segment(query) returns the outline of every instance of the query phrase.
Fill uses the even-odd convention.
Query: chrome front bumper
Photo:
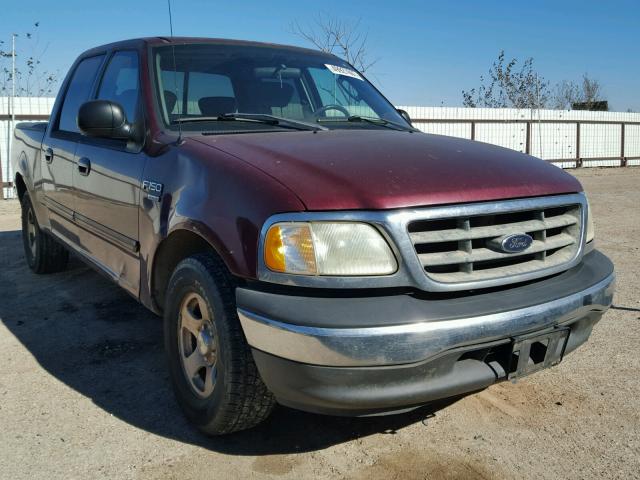
[[[604,267],[594,274],[593,267],[582,276],[599,274],[600,278],[582,290],[573,285],[574,293],[548,301],[514,309],[460,318],[440,319],[398,324],[393,324],[395,319],[388,319],[391,325],[367,327],[323,327],[295,324],[246,308],[239,302],[238,313],[248,343],[255,349],[284,359],[307,364],[336,367],[378,366],[405,364],[426,361],[454,348],[494,341],[541,330],[560,325],[568,325],[587,316],[595,314],[601,316],[612,303],[615,280],[612,264],[600,252],[593,252],[594,258],[611,266],[603,273]],[[497,303],[505,292],[494,292]],[[567,281],[578,282],[580,277],[567,277]],[[402,318],[404,312],[398,311],[398,318]],[[532,286],[528,291],[534,290],[540,287]],[[523,286],[523,292],[527,292],[528,286]],[[562,285],[556,277],[555,282]]]

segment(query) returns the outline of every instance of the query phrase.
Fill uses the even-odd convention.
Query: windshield
[[[159,111],[167,125],[176,129],[179,122],[184,130],[209,131],[223,130],[232,131],[280,129],[288,121],[303,122],[328,128],[380,128],[386,124],[411,128],[394,108],[369,82],[347,63],[333,56],[275,47],[209,44],[188,44],[154,48],[153,54]],[[267,116],[281,118],[283,122],[263,121]],[[241,114],[260,115],[249,120]]]

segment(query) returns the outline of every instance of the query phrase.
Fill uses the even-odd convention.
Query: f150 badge
[[[158,202],[161,198],[163,190],[163,184],[161,183],[151,181],[147,180],[143,180],[142,184],[142,188],[147,194],[147,198]]]

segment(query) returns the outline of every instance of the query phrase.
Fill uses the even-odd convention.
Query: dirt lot
[[[598,245],[615,261],[618,274],[618,291],[614,307],[597,327],[589,343],[557,367],[524,379],[516,384],[504,383],[445,407],[422,409],[406,415],[360,419],[322,417],[280,407],[269,421],[257,429],[230,437],[209,439],[200,435],[185,422],[170,391],[161,344],[161,321],[94,272],[75,261],[65,273],[48,276],[31,275],[24,262],[19,229],[19,209],[15,200],[0,203],[0,478],[115,478],[257,478],[261,477],[387,479],[442,478],[640,478],[640,274],[640,168],[575,171],[589,193],[595,214]]]

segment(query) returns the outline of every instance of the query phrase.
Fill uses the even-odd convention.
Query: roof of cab
[[[149,37],[128,39],[97,46],[86,51],[80,56],[85,56],[108,50],[127,48],[138,48],[144,46],[199,44],[227,45],[234,46],[248,46],[270,48],[289,50],[333,57],[333,55],[329,53],[301,47],[271,43],[228,39],[200,37],[159,37]]]

